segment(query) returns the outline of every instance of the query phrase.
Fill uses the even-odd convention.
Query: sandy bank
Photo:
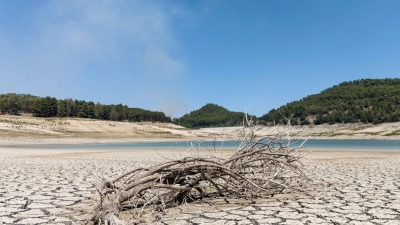
[[[15,145],[52,144],[78,144],[124,142],[148,141],[178,141],[187,140],[191,141],[202,140],[210,140],[215,139],[220,140],[235,139],[241,135],[242,129],[238,127],[188,129],[174,124],[145,122],[135,123],[97,120],[76,118],[41,118],[26,116],[18,116],[0,115],[0,146]],[[346,124],[298,126],[294,126],[290,127],[290,134],[292,138],[328,139],[367,139],[400,140],[400,122],[386,123],[376,125],[370,124]],[[288,126],[258,127],[257,125],[254,129],[255,133],[261,135],[274,135],[278,133],[285,135],[288,131]]]

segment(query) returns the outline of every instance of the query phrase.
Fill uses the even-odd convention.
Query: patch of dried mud
[[[235,199],[207,199],[167,210],[165,213],[155,212],[144,217],[146,223],[151,224],[340,224],[400,224],[400,152],[363,152],[326,151],[313,153],[304,160],[308,171],[314,176],[314,181],[307,191],[275,195],[267,199],[258,199],[253,202]],[[91,203],[90,198],[97,179],[94,170],[94,164],[101,172],[97,175],[107,177],[114,176],[129,168],[154,163],[163,159],[159,156],[178,158],[182,152],[170,153],[166,151],[104,151],[48,150],[42,151],[26,149],[22,150],[1,148],[0,154],[0,224],[82,224],[90,215]],[[121,215],[129,224],[130,212],[125,210]]]

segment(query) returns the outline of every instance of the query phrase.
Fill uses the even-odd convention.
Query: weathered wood
[[[122,205],[129,205],[136,209],[133,214],[139,219],[145,207],[154,207],[161,210],[185,202],[189,198],[209,196],[215,193],[221,196],[230,196],[240,198],[252,198],[265,196],[280,192],[284,189],[296,189],[299,181],[309,181],[303,170],[299,161],[303,157],[299,153],[299,148],[289,149],[279,137],[256,137],[250,128],[244,128],[250,130],[244,138],[242,142],[233,155],[227,158],[219,157],[189,157],[169,161],[145,168],[136,168],[121,175],[111,180],[103,180],[97,184],[94,198],[95,202],[93,221],[99,224],[119,224],[124,223],[117,218]]]

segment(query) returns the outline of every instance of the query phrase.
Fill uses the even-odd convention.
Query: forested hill
[[[17,115],[20,113],[32,113],[33,116],[44,117],[74,117],[121,121],[150,121],[171,122],[171,118],[167,116],[162,112],[151,111],[139,108],[129,108],[128,106],[120,104],[114,105],[106,105],[89,101],[75,100],[70,99],[58,100],[52,97],[40,97],[24,94],[19,94],[10,93],[8,94],[0,94],[0,114],[10,114]]]
[[[232,112],[222,107],[215,104],[210,104],[210,103],[197,110],[191,112],[185,115],[178,119],[174,119],[174,123],[182,126],[190,128],[205,127],[217,127],[232,126],[241,125],[243,120],[244,113],[236,112]]]
[[[289,116],[293,114],[292,124],[309,124],[310,122],[315,124],[353,123],[359,122],[368,123],[376,123],[400,121],[400,79],[363,79],[360,80],[345,82],[327,89],[318,94],[308,96],[300,100],[289,103],[277,109],[273,109],[269,112],[260,118],[261,122],[265,122],[268,124],[284,123],[286,122],[282,115]]]

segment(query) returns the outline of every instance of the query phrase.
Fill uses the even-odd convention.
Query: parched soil
[[[154,212],[143,217],[143,223],[152,224],[400,224],[400,152],[356,151],[315,151],[302,161],[314,182],[303,191],[291,191],[252,201],[225,198],[205,199],[177,207],[168,209],[164,213]],[[84,224],[91,214],[91,196],[98,177],[112,177],[128,169],[141,165],[150,165],[169,158],[176,158],[192,153],[185,151],[161,150],[157,151],[147,150],[116,151],[108,150],[56,150],[13,149],[4,147],[0,149],[0,224]],[[128,209],[120,215],[129,223],[131,216]],[[227,150],[222,154],[230,154]]]

